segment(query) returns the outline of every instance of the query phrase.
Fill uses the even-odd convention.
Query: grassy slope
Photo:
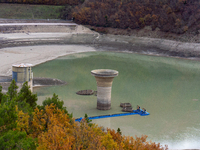
[[[57,6],[41,5],[37,5],[19,4],[8,4],[0,3],[0,18],[13,19],[59,19],[59,10],[64,7],[62,6]]]

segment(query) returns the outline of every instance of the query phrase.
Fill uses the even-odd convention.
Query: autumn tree
[[[70,120],[68,114],[64,113],[64,110],[58,109],[55,105],[51,104],[52,105],[48,105],[45,107],[45,111],[43,113],[43,110],[40,111],[36,108],[33,119],[31,127],[33,130],[32,136],[37,136],[38,134],[39,145],[38,149],[70,149],[71,146],[74,140],[74,137],[69,133],[73,132],[71,130],[73,126],[73,122],[71,125]]]
[[[95,26],[98,27],[109,27],[127,29],[131,29],[142,28],[146,26],[151,26],[153,31],[158,27],[161,31],[174,33],[181,34],[185,32],[190,28],[195,25],[197,33],[200,28],[198,25],[198,21],[200,20],[200,2],[197,0],[190,1],[190,0],[140,0],[107,0],[102,1],[102,0],[89,0],[85,1],[83,5],[76,6],[74,9],[71,9],[71,14],[69,11],[68,14],[70,20],[73,16],[75,22],[82,24]]]
[[[112,136],[108,130],[107,134],[104,135],[101,140],[102,144],[102,148],[104,148],[108,150],[119,149],[119,148],[116,142],[114,141]]]
[[[36,97],[29,92],[27,84],[24,84],[24,86],[19,93],[15,92],[16,87],[13,81],[8,92],[2,95],[2,100],[0,106],[0,149],[43,149],[41,150],[50,149],[70,149],[74,150],[77,149],[84,149],[91,150],[95,149],[100,150],[111,150],[115,149],[124,150],[135,150],[152,149],[159,150],[164,149],[158,142],[158,144],[151,142],[146,141],[147,136],[137,137],[135,138],[127,136],[123,136],[119,128],[117,131],[109,129],[105,132],[102,127],[100,127],[89,120],[89,118],[85,113],[85,118],[80,122],[75,122],[75,119],[70,116],[64,106],[64,102],[58,99],[58,95],[54,94],[52,98],[47,98],[44,102],[42,106],[35,107],[35,103],[30,103],[29,100]],[[28,108],[33,108],[29,110]]]
[[[86,120],[82,120],[80,123],[76,123],[74,127],[73,126],[73,130],[72,134],[75,139],[76,139],[73,143],[72,148],[75,149],[90,149],[88,150],[97,149],[102,149],[102,144],[101,140],[103,135],[105,135],[101,128],[94,124],[90,125],[89,126]]]

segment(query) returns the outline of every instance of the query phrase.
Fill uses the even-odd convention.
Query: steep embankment
[[[6,32],[0,34],[0,38],[1,48],[6,47],[20,46],[35,45],[58,44],[85,44],[94,47],[98,50],[106,50],[127,51],[149,54],[157,55],[158,54],[163,55],[183,57],[200,57],[200,43],[189,43],[170,40],[155,38],[133,36],[122,35],[100,34],[96,32],[92,31],[87,28],[83,26],[72,23],[64,24],[42,24],[38,23],[38,25],[33,24],[33,25],[28,24],[22,25],[21,24],[17,25],[1,26],[2,29],[6,29]]]

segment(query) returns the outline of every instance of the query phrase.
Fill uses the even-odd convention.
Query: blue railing
[[[145,111],[145,112],[142,110],[133,110],[133,112],[127,113],[113,114],[106,115],[96,116],[88,117],[89,120],[98,119],[106,118],[115,117],[125,116],[132,115],[137,115],[146,116],[151,114],[149,113]],[[74,120],[77,121],[79,122],[83,119],[85,119],[81,117]]]

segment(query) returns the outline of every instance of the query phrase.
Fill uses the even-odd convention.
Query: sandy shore
[[[95,51],[95,49],[94,48],[82,45],[44,45],[40,46],[30,46],[16,47],[12,47],[0,49],[0,76],[10,76],[12,73],[12,64],[21,63],[30,63],[34,65],[34,66],[56,58],[62,56],[70,54],[84,52],[88,52]]]
[[[89,42],[93,40],[94,36],[93,37],[94,32],[80,25],[73,23],[58,23],[60,22],[54,23],[27,23],[21,22],[16,23],[10,22],[12,23],[0,23],[1,30],[0,31],[0,76],[10,76],[12,73],[12,65],[18,63],[30,63],[34,65],[34,66],[56,58],[62,56],[75,53],[95,51],[95,48],[83,45],[74,45],[77,44],[84,44],[86,38]],[[77,39],[77,34],[85,35],[82,37]],[[90,38],[87,38],[87,34],[92,35]]]

